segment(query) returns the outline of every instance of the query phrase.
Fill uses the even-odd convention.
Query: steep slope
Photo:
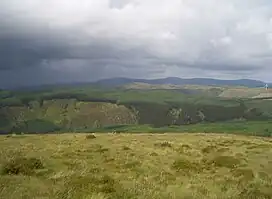
[[[31,102],[29,106],[12,106],[0,108],[0,115],[3,119],[0,125],[2,132],[9,131],[7,130],[16,131],[39,132],[48,132],[60,129],[84,129],[109,125],[126,124],[136,124],[137,120],[136,115],[129,109],[122,105],[100,102],[79,102],[75,100],[65,99],[61,100],[52,100],[44,101],[41,107],[37,101]]]

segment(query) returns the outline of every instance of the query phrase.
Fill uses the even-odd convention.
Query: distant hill
[[[185,85],[192,84],[196,85],[217,86],[244,86],[252,88],[259,87],[263,87],[266,83],[258,80],[245,79],[233,80],[224,80],[205,78],[198,78],[186,79],[175,77],[167,77],[169,78],[153,79],[150,80],[146,79],[140,79],[120,78],[115,78],[99,80],[100,81],[95,82],[96,85],[105,86],[109,86],[113,87],[116,86],[122,86],[126,84],[129,84],[137,82],[137,83],[158,84],[164,84],[181,85]]]
[[[266,83],[258,80],[245,79],[231,80],[225,80],[206,78],[196,78],[186,79],[175,77],[170,77],[158,79],[138,79],[119,77],[117,78],[104,79],[94,82],[80,82],[62,83],[48,84],[42,85],[28,86],[9,88],[9,90],[38,90],[43,89],[41,90],[56,88],[72,88],[89,86],[93,86],[98,87],[96,86],[107,87],[116,87],[123,86],[128,84],[137,83],[144,83],[154,85],[161,85],[165,84],[174,85],[191,85],[214,86],[242,86],[252,88],[260,87],[264,87],[265,84]],[[269,87],[272,87],[272,83],[269,83]]]

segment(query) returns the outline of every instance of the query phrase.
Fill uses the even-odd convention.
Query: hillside
[[[232,135],[202,134],[168,134],[97,134],[93,135],[89,134],[35,135],[0,136],[0,176],[0,198],[11,199],[18,198],[48,198],[61,199],[65,198],[116,199],[175,199],[186,198],[197,199],[201,198],[210,199],[218,198],[223,199],[243,199],[247,198],[262,199],[270,199],[272,195],[271,185],[272,179],[272,144],[271,139],[265,139]]]
[[[0,112],[1,118],[7,121],[6,126],[4,123],[1,129],[3,133],[11,131],[16,132],[26,132],[30,133],[47,132],[52,132],[64,129],[71,130],[75,129],[82,130],[90,128],[98,128],[105,125],[132,124],[136,124],[137,120],[136,115],[129,109],[122,105],[118,105],[110,103],[98,102],[81,102],[74,99],[59,99],[57,100],[45,100],[42,105],[35,101],[31,101],[28,106],[17,106],[1,107]]]
[[[245,79],[230,80],[226,80],[207,78],[195,78],[187,79],[175,77],[170,77],[158,79],[138,79],[118,77],[118,78],[103,79],[93,82],[77,82],[67,83],[51,84],[34,86],[22,87],[15,87],[11,90],[35,90],[55,88],[58,87],[68,88],[91,87],[89,86],[100,87],[110,87],[110,88],[123,86],[129,84],[139,83],[155,85],[190,85],[213,86],[221,86],[219,87],[231,86],[240,87],[240,86],[252,88],[260,87],[264,87],[266,83],[262,81],[257,80]],[[272,83],[267,84],[271,87]]]
[[[227,98],[272,98],[272,89],[266,90],[263,88],[251,88],[243,86],[220,86],[198,85],[183,85],[163,84],[159,84],[137,83],[129,83],[131,84],[126,84],[121,87],[122,88],[130,90],[175,90],[180,92],[184,94],[199,95]]]
[[[171,125],[190,125],[200,123],[222,122],[235,120],[246,121],[267,121],[272,119],[272,101],[266,101],[259,99],[238,99],[217,97],[213,95],[220,92],[218,87],[212,87],[188,85],[187,92],[182,92],[178,89],[156,89],[152,90],[124,89],[107,89],[96,87],[90,87],[86,86],[75,88],[65,87],[57,87],[53,89],[49,89],[30,91],[0,91],[0,133],[19,132],[25,132],[32,133],[88,131],[95,128],[119,125],[136,124],[143,125],[147,124],[156,127],[163,127]],[[195,93],[188,92],[194,89],[203,89]]]

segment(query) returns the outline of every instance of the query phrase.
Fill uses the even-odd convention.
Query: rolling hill
[[[99,80],[100,81],[95,82],[96,85],[109,86],[121,86],[123,85],[137,82],[137,83],[158,84],[163,84],[182,85],[196,85],[217,86],[244,86],[252,88],[257,87],[263,87],[266,83],[261,81],[248,79],[228,80],[223,80],[207,78],[200,78],[184,79],[176,77],[167,77],[169,78],[155,79],[149,79],[151,80],[145,79],[140,79],[120,78],[115,78]]]
[[[257,85],[262,83],[254,80],[237,80],[233,82],[225,80],[199,79],[194,79],[186,80],[178,78],[169,78],[153,80],[142,80],[143,82],[135,82],[140,80],[120,78],[102,80],[91,84],[83,83],[64,85],[52,85],[37,87],[31,89],[9,90],[0,90],[0,133],[19,132],[41,133],[63,131],[69,132],[82,131],[89,131],[98,126],[103,128],[108,126],[125,125],[149,125],[160,128],[169,126],[174,124],[180,126],[189,124],[223,122],[237,120],[246,121],[267,121],[272,119],[272,101],[263,99],[268,97],[272,94],[263,88],[248,87],[242,85]],[[240,86],[231,86],[227,85],[221,86],[211,84],[236,84]],[[193,81],[196,84],[188,84]],[[179,115],[175,115],[177,110]]]
[[[196,78],[186,79],[175,77],[171,77],[156,79],[138,79],[130,78],[118,77],[116,78],[102,79],[97,81],[81,82],[62,83],[54,84],[41,85],[37,86],[32,86],[20,87],[12,88],[12,90],[35,90],[55,88],[57,87],[70,88],[86,87],[92,86],[99,87],[97,86],[104,87],[118,87],[123,86],[128,84],[139,83],[144,83],[154,85],[161,85],[165,84],[176,85],[191,85],[214,86],[242,86],[252,88],[260,87],[264,87],[265,82],[257,80],[246,79],[230,80],[224,80],[208,78]],[[272,83],[267,84],[271,87]]]

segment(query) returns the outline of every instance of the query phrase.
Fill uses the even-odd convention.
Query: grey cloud
[[[114,8],[121,9],[129,3],[129,0],[110,0],[109,2],[109,6],[112,8]]]
[[[271,62],[272,50],[272,5],[270,1],[264,0],[260,1],[254,0],[208,0],[204,2],[200,0],[171,1],[165,0],[158,1],[154,0],[84,0],[80,2],[75,0],[44,1],[40,0],[1,0],[0,5],[0,74],[4,70],[11,70],[18,75],[28,77],[26,73],[32,70],[45,81],[70,80],[93,80],[97,78],[102,78],[116,76],[141,76],[150,77],[162,75],[178,76],[177,72],[186,71],[198,71],[199,75],[204,72],[212,74],[244,74],[252,78],[258,73],[269,73],[272,69],[267,65]],[[6,76],[11,73],[6,71]],[[25,78],[21,78],[22,83]]]

